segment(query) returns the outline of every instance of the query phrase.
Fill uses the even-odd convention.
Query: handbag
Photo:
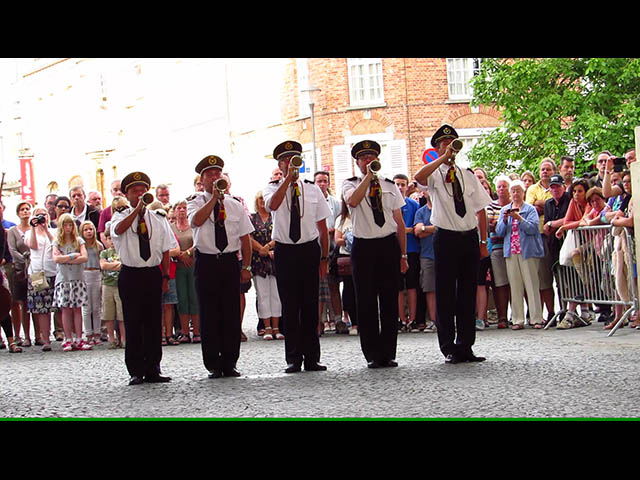
[[[577,247],[575,237],[573,230],[568,230],[565,235],[565,238],[560,250],[559,255],[559,261],[560,265],[567,266],[573,266],[572,253]]]
[[[338,257],[337,262],[338,274],[341,276],[352,276],[351,265],[351,260],[349,256],[343,257]]]
[[[29,274],[29,279],[33,288],[35,292],[40,292],[49,288],[50,288],[49,282],[48,282],[45,271],[35,272],[36,273]],[[44,259],[46,247],[46,241],[43,248],[42,259],[42,264],[44,269]]]

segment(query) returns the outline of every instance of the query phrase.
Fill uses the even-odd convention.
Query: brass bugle
[[[453,152],[453,156],[455,159],[456,154],[461,151],[463,147],[463,143],[462,141],[458,139],[454,139],[450,144]]]
[[[214,183],[214,187],[218,192],[220,196],[223,196],[228,187],[228,182],[224,177],[223,179],[222,177],[217,179]]]
[[[381,162],[378,160],[374,160],[368,164],[367,168],[374,173],[377,173],[381,168]]]
[[[293,167],[294,169],[294,178],[298,178],[299,174],[299,170],[301,166],[302,168],[303,161],[302,157],[298,155],[296,155],[290,158],[290,168]]]
[[[303,160],[301,156],[295,155],[297,156],[293,156],[290,161],[290,164],[296,168],[300,168],[302,166],[303,162]]]
[[[140,197],[140,199],[145,207],[146,206],[150,204],[154,201],[154,195],[148,192],[144,194]]]

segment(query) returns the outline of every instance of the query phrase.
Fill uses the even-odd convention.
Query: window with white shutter
[[[384,103],[384,95],[382,71],[382,60],[379,58],[348,58],[348,66],[349,88],[350,94],[350,106],[357,106],[378,105]]]
[[[481,58],[447,58],[447,74],[449,98],[452,100],[470,100],[473,96],[473,91],[471,85],[471,80],[479,71],[481,62]]]
[[[343,180],[354,176],[354,163],[351,154],[351,146],[347,145],[335,145],[332,150],[333,154],[333,176],[331,180],[331,188],[337,198],[341,198]]]

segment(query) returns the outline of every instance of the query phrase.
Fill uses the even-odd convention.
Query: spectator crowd
[[[90,350],[105,343],[106,348],[122,348],[126,342],[121,301],[118,293],[119,257],[111,239],[110,220],[124,200],[118,179],[111,184],[111,202],[104,209],[100,193],[74,186],[67,195],[47,194],[41,207],[21,200],[13,213],[0,206],[3,283],[11,294],[11,303],[1,322],[5,339],[0,341],[0,347],[16,354],[35,344],[50,352],[52,339],[61,343],[63,352]],[[542,328],[554,317],[560,294],[555,274],[564,237],[579,226],[608,224],[614,227],[633,227],[633,206],[629,165],[636,160],[634,149],[624,153],[625,164],[607,150],[596,155],[594,172],[576,178],[574,159],[565,155],[557,162],[550,158],[541,159],[537,172],[503,173],[490,180],[482,168],[473,169],[476,176],[493,201],[486,209],[489,256],[480,260],[476,302],[476,330],[481,330],[494,326],[499,329]],[[398,330],[408,332],[432,332],[437,331],[433,242],[434,227],[430,221],[432,206],[428,190],[419,190],[407,175],[398,174],[392,178],[404,198],[402,213],[405,225],[408,268],[398,279]],[[169,289],[163,293],[163,347],[200,342],[200,323],[194,277],[194,235],[187,217],[187,200],[171,198],[169,185],[161,184],[155,188],[155,201],[146,207],[166,214],[178,246],[170,251]],[[319,170],[312,179],[321,190],[331,214],[326,220],[330,243],[328,275],[319,282],[318,336],[328,332],[358,336],[357,305],[349,259],[354,239],[349,209],[341,195],[332,194],[330,173]],[[255,230],[251,234],[253,280],[241,286],[241,317],[247,307],[256,309],[259,324],[251,326],[264,341],[283,340],[287,330],[281,325],[282,309],[276,282],[272,217],[261,191],[248,203],[231,193],[231,180],[227,177],[227,193],[241,203]],[[598,320],[610,329],[623,315],[621,306],[569,303],[558,323],[559,328],[569,328]],[[621,283],[632,268],[624,241],[617,246],[614,265],[618,274],[618,297],[628,302],[629,286]],[[255,286],[256,305],[247,306],[243,295]],[[277,167],[268,181],[279,181],[284,175]],[[194,180],[194,192],[203,191],[199,176]],[[632,316],[630,326],[639,327],[638,317]]]

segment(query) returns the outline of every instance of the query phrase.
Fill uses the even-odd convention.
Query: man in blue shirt
[[[419,285],[420,261],[420,245],[418,240],[414,234],[414,220],[415,214],[420,207],[419,203],[407,196],[407,191],[409,184],[409,180],[407,176],[403,174],[397,174],[392,178],[405,199],[405,204],[401,209],[405,225],[405,230],[407,234],[406,247],[409,268],[406,273],[400,275],[400,282],[398,300],[400,320],[402,323],[401,328],[406,331],[410,331],[412,323],[416,320],[417,300],[417,289]],[[408,317],[407,314],[407,302],[408,304]]]
[[[435,279],[433,239],[433,234],[436,228],[430,222],[432,206],[430,197],[427,192],[423,192],[428,202],[416,212],[414,219],[414,235],[419,239],[420,245],[420,282],[422,291],[426,293],[426,301],[430,322],[426,329],[428,331],[435,331],[436,306],[435,287]]]
[[[0,201],[0,220],[5,230],[9,230],[9,228],[10,228],[16,225],[16,224],[12,222],[5,219],[4,218],[4,211],[5,207],[3,203]]]

